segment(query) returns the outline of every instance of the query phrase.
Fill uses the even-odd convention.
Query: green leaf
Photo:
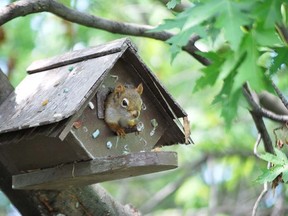
[[[282,178],[284,182],[287,182],[288,180],[288,160],[286,154],[281,151],[282,150],[276,149],[275,150],[276,155],[269,153],[267,153],[260,155],[260,158],[268,162],[271,162],[274,166],[269,169],[265,170],[262,175],[260,175],[257,179],[257,181],[261,183],[273,181],[276,177],[282,173]]]
[[[256,182],[260,183],[261,184],[265,184],[263,183],[267,182],[267,178],[271,175],[270,174],[269,170],[265,170],[264,172],[263,170],[263,173],[257,177]],[[273,179],[272,180],[273,182]]]
[[[189,28],[193,26],[197,26],[211,18],[216,17],[223,8],[223,4],[224,4],[226,0],[220,0],[218,1],[212,0],[208,1],[205,1],[205,3],[199,4],[201,3],[197,4],[195,2],[195,6],[187,10],[186,13],[190,15],[188,20],[187,21],[187,28]]]
[[[281,160],[282,160],[284,165],[288,164],[288,160],[286,154],[282,151],[276,148],[275,151],[276,154],[280,161]]]
[[[182,29],[184,25],[185,24],[187,19],[186,17],[180,18],[175,17],[177,18],[173,19],[165,19],[163,24],[161,24],[155,28],[148,31],[146,32],[157,32],[165,30],[174,29],[174,28],[178,29]]]
[[[182,31],[176,35],[167,40],[166,41],[166,42],[171,44],[175,44],[181,47],[186,45],[190,38],[192,34],[198,31],[200,32],[202,30],[201,27],[192,27]],[[202,33],[204,33],[203,30]]]
[[[266,182],[271,182],[286,169],[282,166],[276,165],[278,166],[275,166],[271,168],[264,171],[262,175],[258,176],[258,178],[256,180],[257,182],[262,184]]]
[[[182,48],[179,46],[175,44],[172,44],[170,48],[171,56],[171,64],[172,64],[177,55],[181,52]]]
[[[221,115],[224,118],[226,125],[227,128],[230,128],[232,121],[235,117],[237,113],[238,107],[238,102],[242,93],[241,89],[240,88],[236,91],[232,92],[233,85],[234,83],[234,79],[237,73],[237,69],[239,65],[239,63],[244,56],[240,57],[239,62],[237,62],[228,75],[224,80],[224,82],[222,88],[220,92],[214,99],[213,104],[215,103],[219,103],[220,102],[222,106]]]
[[[213,52],[210,52],[206,53],[198,53],[201,55],[204,57],[205,57],[212,61],[212,64],[211,64],[205,68],[201,69],[204,73],[204,75],[199,78],[196,82],[196,84],[193,90],[193,92],[195,92],[207,86],[211,86],[214,85],[220,73],[220,71],[221,67],[225,60],[226,59],[222,57],[218,54]]]
[[[227,0],[223,0],[223,7],[221,10],[221,14],[217,17],[216,26],[220,29],[222,28],[224,32],[225,37],[229,42],[233,50],[237,50],[244,34],[240,27],[244,25],[246,25],[250,23],[250,21],[247,16],[247,14],[241,11],[241,7],[239,7],[239,3]]]
[[[234,61],[230,61],[229,57],[228,59],[231,63],[234,62],[234,63],[225,79],[223,80],[224,82],[222,88],[220,92],[215,98],[213,102],[214,103],[218,103],[225,99],[225,98],[229,98],[232,93],[232,89],[234,84],[234,80],[237,73],[237,70],[239,66],[242,62],[246,55],[245,54],[241,54],[243,55],[239,57],[236,62]],[[231,55],[229,56],[232,56],[232,52]]]
[[[266,153],[259,156],[262,160],[268,161],[266,162],[270,162],[275,165],[283,165],[281,166],[285,165],[285,161],[282,160],[284,159],[279,158],[279,156],[274,155],[270,153]]]
[[[239,46],[243,36],[243,31],[242,33],[240,26],[248,24],[251,22],[247,17],[247,13],[242,11],[242,4],[228,0],[219,0],[217,1],[213,0],[205,1],[205,3],[197,4],[189,9],[185,13],[185,17],[189,17],[184,27],[185,28],[189,28],[194,26],[198,26],[202,24],[208,20],[214,18],[216,19],[216,28],[223,29],[225,37],[229,41],[231,46],[233,50],[237,50]]]
[[[284,2],[281,0],[274,0],[270,1],[258,1],[256,5],[255,4],[255,8],[252,12],[254,19],[258,20],[262,20],[260,21],[263,22],[265,28],[270,29],[271,29],[276,26],[275,25],[276,23],[280,23],[282,21],[281,12],[281,4]]]
[[[226,124],[225,126],[229,129],[231,127],[233,119],[236,117],[238,109],[238,103],[242,93],[241,89],[238,89],[240,90],[234,92],[224,99],[222,105],[221,115],[224,119]]]
[[[288,57],[287,59],[288,53],[288,47],[277,47],[279,48],[275,48],[274,50],[276,54],[272,61],[272,64],[269,71],[270,71],[270,74],[274,74],[275,73],[280,69],[281,69],[281,66],[285,64],[288,65]]]
[[[205,33],[202,28],[203,27],[191,27],[191,28],[181,31],[181,32],[167,40],[165,41],[170,44],[171,44],[171,50],[170,48],[172,63],[177,54],[182,50],[181,48],[187,44],[192,34],[196,32],[197,33],[200,35],[206,34]]]
[[[276,44],[282,44],[282,42],[279,37],[276,33],[275,31],[275,27],[269,28],[269,29],[264,27],[264,23],[258,23],[254,30],[256,30],[255,31],[254,35],[256,39],[258,44],[262,46],[270,47]]]
[[[248,33],[250,34],[246,34],[243,42],[241,45],[241,51],[242,53],[246,53],[246,57],[245,58],[239,67],[237,75],[235,77],[235,84],[233,88],[233,91],[235,91],[242,87],[243,84],[248,80],[253,90],[258,91],[264,88],[265,84],[264,79],[264,72],[262,68],[258,65],[257,64],[258,58],[260,57],[260,53],[259,53],[256,40],[253,36],[252,32]]]
[[[173,9],[177,4],[181,3],[181,0],[170,0],[166,5],[168,9]]]

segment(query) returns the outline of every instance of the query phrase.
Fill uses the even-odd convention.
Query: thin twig
[[[256,216],[256,213],[260,202],[266,193],[267,193],[268,189],[268,184],[266,181],[264,184],[264,187],[262,191],[258,197],[253,207],[252,214],[252,216]],[[261,134],[259,133],[255,144],[254,147],[254,153],[259,159],[260,157],[258,151],[258,147],[262,139]]]
[[[264,183],[264,187],[263,189],[256,201],[253,207],[252,214],[252,216],[256,216],[257,210],[260,202],[265,195],[268,191],[268,183],[266,182]]]
[[[256,216],[257,210],[260,202],[267,192],[268,190],[268,184],[266,181],[264,184],[264,187],[262,191],[258,197],[253,207],[252,214],[252,216]],[[254,153],[259,159],[260,157],[260,156],[258,152],[258,147],[260,143],[260,142],[262,139],[261,134],[259,133],[255,144],[254,147]],[[270,168],[270,163],[268,163],[267,167]]]
[[[258,136],[254,146],[254,155],[256,155],[259,159],[260,157],[260,156],[258,152],[258,148],[260,143],[262,139],[261,135],[262,134],[258,133]]]
[[[268,152],[272,154],[275,154],[273,146],[272,141],[269,135],[266,127],[262,117],[258,114],[252,111],[250,111],[250,113],[253,119],[258,131],[261,135],[261,137],[263,141],[264,147],[266,152]]]
[[[276,86],[272,79],[270,79],[272,85],[275,91],[281,100],[284,106],[288,109],[288,102],[286,98],[282,93],[278,87]]]
[[[288,115],[278,115],[264,108],[260,107],[259,108],[259,112],[265,117],[278,122],[287,122],[288,120]]]

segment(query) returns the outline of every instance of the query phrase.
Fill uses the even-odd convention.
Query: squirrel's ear
[[[118,97],[121,95],[119,94],[122,94],[125,90],[124,84],[123,86],[120,82],[115,88],[114,90],[114,94],[115,92]]]
[[[141,95],[143,92],[143,86],[141,82],[136,89],[137,92]]]

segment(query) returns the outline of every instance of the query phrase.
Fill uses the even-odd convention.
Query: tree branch
[[[153,32],[148,31],[156,28],[152,26],[121,22],[117,21],[113,21],[88,14],[71,9],[53,0],[19,0],[8,5],[0,10],[0,26],[6,23],[11,20],[21,16],[25,16],[31,14],[43,12],[47,12],[51,13],[68,21],[89,27],[104,30],[109,32],[114,33],[133,36],[139,36],[158,40],[165,41],[175,35],[167,31]],[[194,43],[201,38],[197,35],[191,37],[186,46],[182,48],[191,55],[197,60],[204,65],[210,64],[209,60],[197,54],[199,50],[194,44]]]
[[[121,215],[136,216],[141,214],[131,206],[127,205],[123,205],[116,201],[98,184],[91,185],[77,188],[72,187],[68,189],[57,191],[38,191],[38,199],[42,200],[45,204],[47,209],[53,212],[61,213],[65,215],[83,215],[87,216],[98,215]]]
[[[253,112],[257,113],[257,114],[275,121],[280,122],[287,122],[288,120],[288,115],[281,115],[275,114],[275,113],[260,106],[258,102],[257,103],[255,97],[257,97],[257,95],[255,94],[253,95],[247,84],[247,83],[243,85],[243,93],[246,98],[248,102],[251,106],[253,110]],[[258,97],[257,100],[259,100]]]
[[[288,111],[288,102],[287,100],[280,90],[275,84],[271,78],[270,80],[272,85],[275,91],[279,97],[283,104],[286,108]]]
[[[272,142],[267,130],[264,122],[262,116],[265,116],[266,113],[261,109],[264,109],[260,107],[253,97],[252,93],[249,88],[247,83],[246,82],[243,86],[243,93],[247,100],[251,105],[253,110],[251,111],[250,112],[258,131],[260,134],[264,144],[265,151],[270,153],[273,154],[274,154],[274,150]]]
[[[259,133],[260,133],[263,140],[265,151],[270,153],[275,155],[273,146],[272,141],[269,135],[264,122],[262,116],[257,113],[253,111],[250,112],[250,113],[253,119]]]

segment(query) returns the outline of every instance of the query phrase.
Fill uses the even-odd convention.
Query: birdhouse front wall
[[[103,118],[98,118],[98,107],[96,95],[91,101],[80,117],[74,123],[71,132],[75,137],[75,139],[79,140],[93,156],[98,157],[120,155],[136,152],[151,151],[161,137],[168,126],[165,120],[165,112],[159,108],[159,103],[145,82],[131,65],[129,65],[120,58],[118,61],[106,76],[102,83],[99,87],[96,94],[102,92],[106,92],[115,87],[117,83],[121,83],[125,85],[137,87],[141,82],[144,88],[142,96],[143,104],[139,120],[143,123],[144,127],[143,131],[136,133],[129,133],[123,138],[118,137],[106,124]]]

